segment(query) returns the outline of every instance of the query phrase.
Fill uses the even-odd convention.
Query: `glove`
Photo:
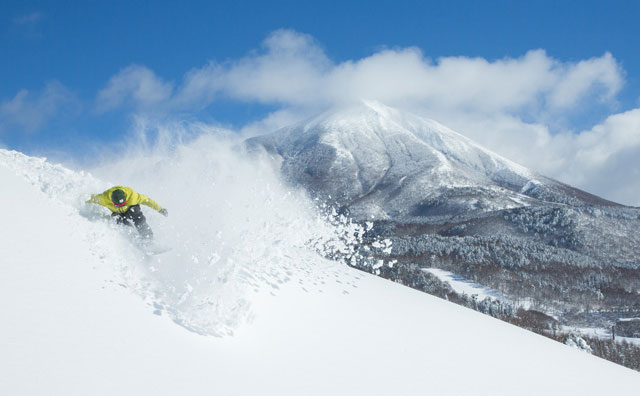
[[[168,217],[168,213],[167,209],[164,209],[164,208],[158,212],[166,217]]]

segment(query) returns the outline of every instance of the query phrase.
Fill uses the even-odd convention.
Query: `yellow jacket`
[[[117,213],[124,213],[132,206],[142,204],[150,207],[160,212],[163,208],[158,204],[147,196],[140,194],[128,187],[119,186],[115,186],[99,194],[92,194],[91,198],[85,202],[88,203],[92,203],[101,205],[107,208],[112,212]],[[111,199],[111,193],[117,189],[124,191],[126,198],[126,204],[120,207],[114,205]]]

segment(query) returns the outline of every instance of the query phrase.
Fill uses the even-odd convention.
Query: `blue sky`
[[[142,119],[154,125],[165,122],[204,122],[258,134],[305,117],[344,100],[375,99],[439,120],[506,156],[553,177],[603,195],[617,183],[610,198],[632,202],[635,187],[618,187],[621,181],[610,177],[625,168],[627,178],[637,176],[640,165],[629,160],[619,163],[610,158],[634,158],[636,116],[640,95],[640,1],[487,1],[423,1],[321,2],[285,1],[256,2],[192,1],[188,2],[18,1],[4,0],[0,6],[0,145],[25,152],[82,158],[84,153],[123,141]]]

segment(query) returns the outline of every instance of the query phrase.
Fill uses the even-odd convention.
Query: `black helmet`
[[[115,189],[111,194],[111,200],[114,205],[120,207],[120,206],[124,206],[126,203],[126,196],[124,191],[120,189]]]

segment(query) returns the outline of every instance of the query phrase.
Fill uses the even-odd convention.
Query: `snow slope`
[[[160,241],[173,245],[173,256],[146,258],[127,239],[127,231],[102,220],[100,211],[84,207],[82,199],[108,185],[97,178],[16,153],[0,149],[0,182],[3,187],[0,235],[0,395],[159,395],[350,394],[519,395],[562,394],[600,395],[613,390],[631,395],[640,384],[639,374],[472,311],[319,257],[316,244],[301,241],[334,241],[335,234],[309,210],[302,195],[284,190],[277,180],[237,158],[228,171],[224,169],[231,153],[220,149],[214,160],[202,153],[212,147],[201,140],[168,156],[137,158],[136,171],[142,174],[140,180],[128,179],[131,175],[117,171],[127,183],[136,181],[171,212],[167,220],[145,211]],[[172,184],[182,177],[181,196],[174,198],[150,181],[146,172],[156,169]],[[202,202],[203,191],[191,183],[191,176],[214,188]],[[193,205],[177,205],[190,192]],[[230,198],[224,208],[217,199]]]
[[[481,301],[487,298],[498,300],[503,300],[504,298],[500,293],[487,287],[481,285],[470,281],[452,272],[436,268],[424,268],[423,271],[428,272],[435,276],[442,281],[448,283],[454,291],[462,295],[473,296]]]

